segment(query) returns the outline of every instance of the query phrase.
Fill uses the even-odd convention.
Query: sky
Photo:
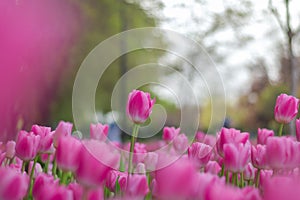
[[[268,0],[252,0],[253,9],[253,13],[245,24],[240,24],[240,28],[235,30],[227,28],[215,34],[204,41],[204,45],[233,42],[237,39],[235,33],[243,35],[251,36],[253,39],[245,45],[231,46],[217,46],[217,52],[226,55],[225,59],[221,62],[216,61],[217,67],[223,78],[226,92],[226,97],[229,101],[233,101],[237,99],[239,95],[246,93],[249,89],[251,85],[251,74],[247,66],[257,63],[257,58],[263,58],[264,62],[266,63],[269,77],[275,81],[278,79],[278,59],[280,52],[278,46],[284,43],[284,37],[275,18],[268,9]],[[206,2],[205,5],[195,2],[198,0],[187,0],[183,1],[175,0],[162,0],[164,4],[164,8],[162,12],[156,14],[165,20],[160,21],[159,26],[166,29],[174,30],[191,38],[197,40],[195,33],[206,30],[212,21],[212,16],[216,13],[222,13],[225,7],[229,6],[243,10],[247,8],[238,1],[221,0],[199,1],[197,2]],[[300,24],[300,1],[292,0],[290,4],[292,23],[292,28]],[[278,1],[274,1],[274,6],[277,7],[280,14],[284,15],[284,6]],[[192,18],[198,18],[201,23],[195,23]],[[294,49],[298,53],[299,49]]]

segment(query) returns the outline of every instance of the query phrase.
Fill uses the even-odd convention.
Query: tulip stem
[[[237,185],[237,181],[238,175],[237,173],[233,173],[232,176],[232,183],[233,185]]]
[[[224,174],[224,162],[222,165],[221,174],[220,172],[220,176],[221,178]]]
[[[56,172],[57,170],[57,164],[55,158],[53,161],[52,171],[52,175],[55,179],[57,176]]]
[[[134,124],[133,129],[133,131],[131,139],[130,152],[129,157],[128,170],[128,174],[132,174],[133,172],[133,155],[135,143],[136,139],[138,135],[139,126],[138,124]]]
[[[27,161],[23,161],[22,164],[21,172],[23,173],[25,170],[25,166],[26,168]]]
[[[229,183],[229,171],[227,170],[225,171],[226,177],[226,183]]]
[[[240,174],[240,187],[243,188],[244,186],[244,176],[243,172],[241,173]]]
[[[48,157],[46,161],[45,166],[43,172],[44,170],[44,173],[48,174],[48,168],[50,160],[50,154],[48,154]]]
[[[255,187],[259,188],[258,187],[259,185],[260,173],[260,169],[257,169],[256,180],[255,179],[256,183],[255,181]]]
[[[30,185],[29,187],[28,198],[30,198],[31,200],[32,196],[33,184],[34,180],[33,182],[33,177],[35,169],[35,168],[39,155],[36,155],[35,159],[34,157],[34,161],[31,169],[30,176]]]
[[[284,123],[280,124],[278,136],[282,136],[282,132],[284,124],[282,124]]]
[[[69,174],[68,172],[62,171],[62,175],[60,181],[61,184],[67,185],[67,182]]]

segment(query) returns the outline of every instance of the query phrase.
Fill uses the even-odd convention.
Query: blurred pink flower
[[[257,139],[257,144],[265,145],[268,138],[274,136],[274,132],[273,130],[263,129],[258,128]]]
[[[188,149],[188,156],[195,164],[198,168],[206,167],[204,166],[207,164],[211,157],[212,153],[212,147],[208,145],[202,143],[196,142],[195,141]]]
[[[189,145],[189,142],[187,136],[183,133],[181,134],[180,134],[174,138],[173,143],[174,149],[175,149],[177,153],[184,153],[187,149]]]
[[[15,155],[15,148],[16,144],[15,141],[8,141],[6,144],[6,157],[10,159],[12,159]]]
[[[292,96],[285,94],[281,94],[277,97],[276,102],[275,108],[274,110],[275,120],[280,123],[285,124],[286,124],[292,121],[296,116],[298,112],[299,103],[300,103],[299,99],[298,99],[293,96]]]
[[[0,167],[0,186],[1,184],[0,191],[0,199],[11,200],[19,200],[24,198],[27,193],[27,191],[29,183],[29,177],[24,172],[23,174],[14,169],[4,167]]]
[[[70,171],[75,172],[78,167],[80,158],[79,159],[79,154],[81,150],[82,146],[81,142],[77,139],[71,136],[68,136],[64,137],[60,137],[58,143],[58,145],[56,151],[56,158],[57,166],[61,169],[65,171]]]
[[[218,162],[214,161],[209,161],[205,167],[205,173],[217,174],[221,171],[221,167]]]
[[[106,186],[110,191],[115,192],[116,183],[117,179],[120,186],[122,185],[122,186],[126,187],[127,183],[127,178],[128,174],[126,173],[114,170],[110,170],[108,173],[106,180]]]
[[[162,136],[163,140],[167,142],[171,142],[174,138],[178,136],[180,132],[180,128],[177,128],[177,129],[174,127],[164,127],[163,131],[163,135]]]
[[[32,131],[35,135],[39,135],[41,138],[40,142],[39,143],[38,152],[41,153],[49,153],[53,152],[53,136],[54,132],[51,132],[51,128],[49,127],[40,126],[36,125],[33,125],[31,129],[31,133]]]
[[[133,175],[129,175],[129,176],[127,179],[127,183],[126,185],[122,185],[126,182],[120,182],[120,187],[127,197],[142,198],[144,198],[149,191],[147,179],[146,175],[134,174]]]
[[[181,158],[166,167],[155,171],[155,176],[154,174],[155,179],[153,183],[153,194],[156,198],[161,199],[188,199],[193,197],[195,192],[194,187],[197,187],[198,183],[197,176],[197,172],[195,167],[191,161],[187,158]]]
[[[105,180],[108,174],[111,169],[118,169],[120,161],[120,154],[113,149],[107,144],[103,142],[96,140],[82,140],[83,147],[79,154],[79,165],[75,173],[77,181],[87,187],[100,186]]]
[[[256,170],[251,163],[248,163],[243,173],[245,181],[246,180],[254,180],[256,172]]]
[[[242,143],[236,144],[230,143],[224,144],[224,164],[225,168],[232,172],[243,172],[243,171],[247,165],[250,160],[251,150],[250,142],[248,142],[244,144]]]
[[[105,141],[107,137],[109,129],[109,126],[106,124],[96,123],[98,124],[91,124],[90,127],[90,138],[93,139],[99,140],[101,141]]]
[[[126,109],[127,115],[131,121],[137,124],[141,124],[145,122],[148,118],[152,111],[152,108],[155,102],[155,99],[151,99],[150,95],[149,93],[138,90],[133,90],[129,95]]]
[[[237,130],[233,128],[227,129],[229,128],[222,128],[220,132],[218,134],[217,141],[217,145],[216,143],[218,154],[222,157],[224,157],[224,153],[223,150],[224,144],[232,143],[235,144],[243,143],[244,145],[249,139],[249,133],[245,132],[240,132],[240,130]]]
[[[67,136],[71,136],[72,132],[72,130],[73,124],[69,122],[60,121],[55,131],[54,132],[53,139],[53,143],[56,148],[58,146],[58,142],[61,136],[62,137]]]
[[[38,135],[34,135],[32,132],[20,131],[17,138],[16,145],[16,155],[21,159],[25,161],[28,161],[34,159],[37,154],[37,152],[40,140],[40,136]]]

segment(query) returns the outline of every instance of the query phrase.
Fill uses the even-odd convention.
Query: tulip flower
[[[35,135],[39,135],[41,139],[39,144],[38,151],[40,153],[52,153],[53,151],[53,136],[54,132],[51,132],[51,128],[49,127],[40,126],[36,125],[33,125],[31,129],[31,133],[32,131]]]
[[[163,140],[167,142],[171,142],[180,132],[180,128],[177,128],[177,129],[174,127],[164,127],[163,131],[163,135],[162,136]]]
[[[23,199],[25,196],[27,192],[29,183],[29,178],[25,173],[21,173],[11,168],[8,168],[0,167],[0,186],[1,184],[0,191],[0,199],[11,200],[16,200]]]
[[[127,107],[126,109],[127,115],[131,121],[135,123],[136,124],[141,124],[145,122],[148,118],[152,111],[152,108],[155,102],[155,99],[151,99],[150,94],[142,91],[137,90],[133,90],[129,95],[128,98]]]
[[[65,137],[60,137],[56,151],[56,158],[57,166],[64,171],[70,171],[75,172],[79,164],[79,151],[80,153],[82,147],[81,142],[77,139],[71,136],[67,136]]]
[[[249,133],[245,132],[240,132],[240,131],[233,128],[227,129],[229,128],[222,128],[219,134],[218,133],[218,138],[216,146],[217,146],[217,150],[220,156],[223,157],[224,157],[223,146],[228,143],[238,144],[240,143],[244,144],[248,141],[249,137]]]
[[[70,136],[72,132],[72,127],[73,127],[72,123],[68,122],[60,121],[54,133],[53,137],[53,141],[54,147],[57,147],[58,143],[60,137],[66,136]]]
[[[189,142],[187,136],[183,133],[184,134],[180,134],[176,137],[175,138],[173,142],[174,149],[175,149],[177,153],[184,153],[187,149],[189,145]]]
[[[79,159],[78,163],[79,163],[78,167],[75,173],[77,178],[78,182],[87,187],[96,187],[102,184],[105,180],[108,174],[111,169],[119,169],[120,155],[115,152],[109,145],[103,142],[96,140],[84,140],[82,142],[83,146],[79,154]]]
[[[221,167],[218,162],[214,161],[209,161],[205,167],[205,171],[206,173],[217,174],[221,171]]]
[[[99,140],[101,141],[105,141],[107,137],[109,129],[109,126],[106,124],[104,125],[100,123],[96,123],[98,124],[91,124],[90,127],[90,138],[93,139]]]
[[[241,143],[237,144],[230,143],[224,144],[224,165],[226,169],[232,172],[237,173],[243,172],[243,171],[247,165],[250,159],[251,151],[249,142],[245,144]]]
[[[202,143],[196,142],[195,141],[188,149],[188,157],[192,160],[193,160],[197,167],[200,168],[205,167],[206,163],[207,164],[211,157],[212,153],[212,147],[211,147],[208,145]]]
[[[11,159],[15,156],[15,148],[16,144],[15,141],[8,141],[6,144],[6,158]]]
[[[275,108],[274,111],[275,119],[276,121],[282,124],[286,124],[292,121],[296,116],[298,112],[299,103],[299,99],[295,98],[294,96],[290,96],[286,94],[282,94],[277,97]]]
[[[274,136],[274,132],[273,130],[263,129],[258,128],[257,139],[257,144],[265,145],[268,138]]]
[[[124,192],[127,197],[133,197],[139,199],[145,197],[149,191],[149,189],[146,175],[134,174],[133,175],[129,175],[129,176],[127,179],[128,182],[121,182],[120,185],[121,190]],[[122,185],[125,183],[126,183],[126,185]]]
[[[40,140],[40,136],[38,135],[33,134],[32,132],[20,131],[17,138],[16,145],[16,155],[21,159],[24,161],[27,161],[32,160],[36,157],[39,144]]]
[[[248,163],[243,173],[244,175],[244,179],[247,180],[254,180],[255,176],[255,169],[251,163]]]

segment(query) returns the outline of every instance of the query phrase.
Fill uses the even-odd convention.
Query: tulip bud
[[[137,90],[133,90],[129,95],[128,98],[127,107],[126,109],[127,115],[131,121],[137,124],[141,124],[145,122],[148,118],[152,111],[152,108],[155,102],[155,99],[151,99],[150,94],[142,91]]]
[[[284,94],[282,94],[277,97],[275,108],[274,110],[275,120],[280,123],[285,124],[289,123],[290,122],[295,118],[298,112],[299,102],[300,104],[299,99],[295,98],[295,97]]]

